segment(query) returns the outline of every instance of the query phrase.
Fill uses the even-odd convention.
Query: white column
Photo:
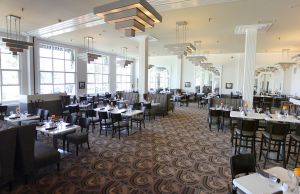
[[[180,58],[178,55],[178,59],[180,60],[180,89],[184,89],[184,84],[183,81],[184,83],[183,76],[183,70],[184,62],[184,58],[181,54]]]
[[[109,80],[110,80],[109,84],[110,84],[109,86],[110,92],[114,94],[115,92],[116,94],[116,57],[115,55],[111,55],[110,57],[109,64],[109,74],[110,72]]]
[[[146,36],[142,36],[144,37],[139,37],[139,73],[138,78],[139,76],[138,86],[138,90],[140,95],[140,99],[142,102],[143,98],[143,94],[148,93],[148,37]]]
[[[254,82],[254,78],[256,59],[256,52],[257,32],[259,30],[255,27],[250,27],[246,29],[245,30],[246,35],[245,48],[245,54],[244,69],[243,90],[243,101],[247,102],[249,108],[253,108],[253,96]]]
[[[204,84],[205,86],[209,86],[209,73],[206,69],[204,72],[205,77],[204,75]]]

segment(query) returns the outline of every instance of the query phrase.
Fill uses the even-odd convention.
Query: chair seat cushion
[[[34,162],[35,168],[37,168],[49,165],[51,164],[58,163],[60,159],[60,154],[56,149],[45,144],[41,142],[36,141],[35,143],[34,152]]]
[[[127,121],[123,121],[121,122],[118,123],[120,124],[116,123],[114,125],[115,127],[126,128],[124,127],[129,127],[129,123]]]
[[[286,136],[284,135],[272,135],[272,140],[284,140]],[[263,136],[265,136],[266,138],[270,138],[270,133],[266,131],[264,131],[262,132]]]
[[[243,131],[243,136],[254,136],[255,134],[255,132],[253,131]],[[239,135],[241,135],[242,131],[240,129],[236,129],[236,133]]]
[[[111,119],[106,119],[106,125],[110,125],[112,124],[112,123]],[[101,122],[102,125],[105,125],[105,123],[104,118]]]
[[[91,122],[95,123],[100,121],[99,118],[95,117],[92,118],[90,117]]]
[[[83,143],[87,141],[88,139],[88,133],[84,132],[80,132],[82,133],[76,133],[70,134],[66,136],[68,142],[71,142],[77,144]]]

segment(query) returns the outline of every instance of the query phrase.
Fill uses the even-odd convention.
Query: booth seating
[[[124,102],[125,100],[128,101],[128,104],[133,105],[134,103],[138,103],[139,101],[139,95],[138,93],[126,92],[118,92],[119,97],[122,98],[123,98]]]
[[[161,104],[157,107],[156,108],[157,113],[159,113],[163,115],[161,116],[167,115],[169,111],[174,111],[174,103],[169,99],[171,99],[171,95],[169,94],[148,94],[148,97],[155,103],[159,103]]]
[[[233,109],[237,109],[243,105],[243,100],[241,99],[224,98],[223,98],[211,98],[209,104],[209,108],[211,107],[215,107],[216,105],[220,106],[222,102],[224,104],[222,105],[229,107],[227,108],[233,107]]]

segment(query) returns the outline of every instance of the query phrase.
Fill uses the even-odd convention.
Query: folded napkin
[[[257,170],[257,173],[266,178],[269,178],[270,176],[274,176],[265,171],[261,170]],[[278,183],[280,183],[281,180],[280,179],[276,177],[277,178],[276,181]]]
[[[53,127],[46,128],[46,130],[52,130],[58,128],[56,127],[57,126]]]
[[[21,117],[18,116],[14,116],[16,117],[9,117],[9,119],[17,119]]]
[[[104,110],[105,108],[106,107],[102,107],[101,109],[100,107],[100,110]]]
[[[67,124],[66,127],[69,127],[74,125],[70,123],[71,124]]]

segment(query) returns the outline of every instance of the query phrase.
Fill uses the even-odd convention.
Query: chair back
[[[103,120],[109,119],[108,118],[108,113],[105,111],[99,111],[98,114],[100,121]]]
[[[273,98],[271,97],[264,97],[263,100],[264,103],[272,103],[273,102]]]
[[[146,110],[150,110],[152,107],[151,103],[144,103],[144,106]]]
[[[241,119],[243,120],[240,120],[241,124],[241,127],[240,128],[243,133],[243,131],[247,131],[250,132],[248,131],[256,132],[258,130],[259,122],[258,120],[245,119]]]
[[[89,131],[90,121],[88,118],[79,118],[79,125],[81,128],[81,132],[83,129],[87,129],[86,130],[87,133]]]
[[[42,112],[42,120],[48,120],[49,114],[49,110],[44,109]]]
[[[34,125],[28,125],[26,126],[21,126],[16,128],[17,130],[17,136],[16,157],[16,167],[17,171],[24,175],[29,175],[34,169],[34,154],[35,134],[36,126]]]
[[[134,103],[133,106],[133,110],[141,110],[142,104],[140,103]]]
[[[296,124],[295,133],[295,135],[300,136],[300,124],[298,124],[300,123]]]
[[[39,116],[40,116],[41,120],[42,118],[43,109],[38,108],[36,111],[36,115]]]
[[[122,121],[122,118],[121,113],[111,113],[111,118],[113,123]]]
[[[113,96],[109,93],[105,93],[105,98],[107,99],[109,99]]]
[[[222,116],[225,118],[230,118],[230,111],[224,110],[222,112]]]
[[[96,111],[92,109],[90,109],[86,111],[87,117],[92,117],[90,118],[97,117]]]
[[[68,116],[66,120],[67,123],[73,124],[73,125],[77,123],[77,119],[78,119],[77,115],[73,114],[72,114],[68,115]]]
[[[220,117],[221,115],[221,110],[213,109],[209,109],[209,116],[212,117]]]
[[[85,96],[81,96],[79,99],[80,102],[87,102],[87,97]]]
[[[232,180],[236,178],[237,175],[241,174],[245,174],[247,175],[252,172],[256,172],[256,167],[255,169],[256,163],[255,156],[252,154],[238,154],[240,155],[235,155],[230,158],[230,162],[231,170]]]
[[[9,107],[1,105],[0,108],[0,115],[7,115],[7,108]]]
[[[290,127],[289,123],[276,122],[270,121],[268,123],[267,121],[267,125],[266,127],[269,133],[270,133],[270,137],[272,137],[274,135],[282,135],[286,136],[288,134]]]
[[[69,106],[69,110],[70,114],[75,113],[79,113],[80,110],[79,105],[75,105],[77,106]]]
[[[0,130],[0,168],[1,170],[0,175],[0,179],[1,181],[0,186],[4,183],[11,181],[14,179],[14,171],[15,157],[16,143],[16,139],[17,131],[15,128],[11,128],[13,129]]]

